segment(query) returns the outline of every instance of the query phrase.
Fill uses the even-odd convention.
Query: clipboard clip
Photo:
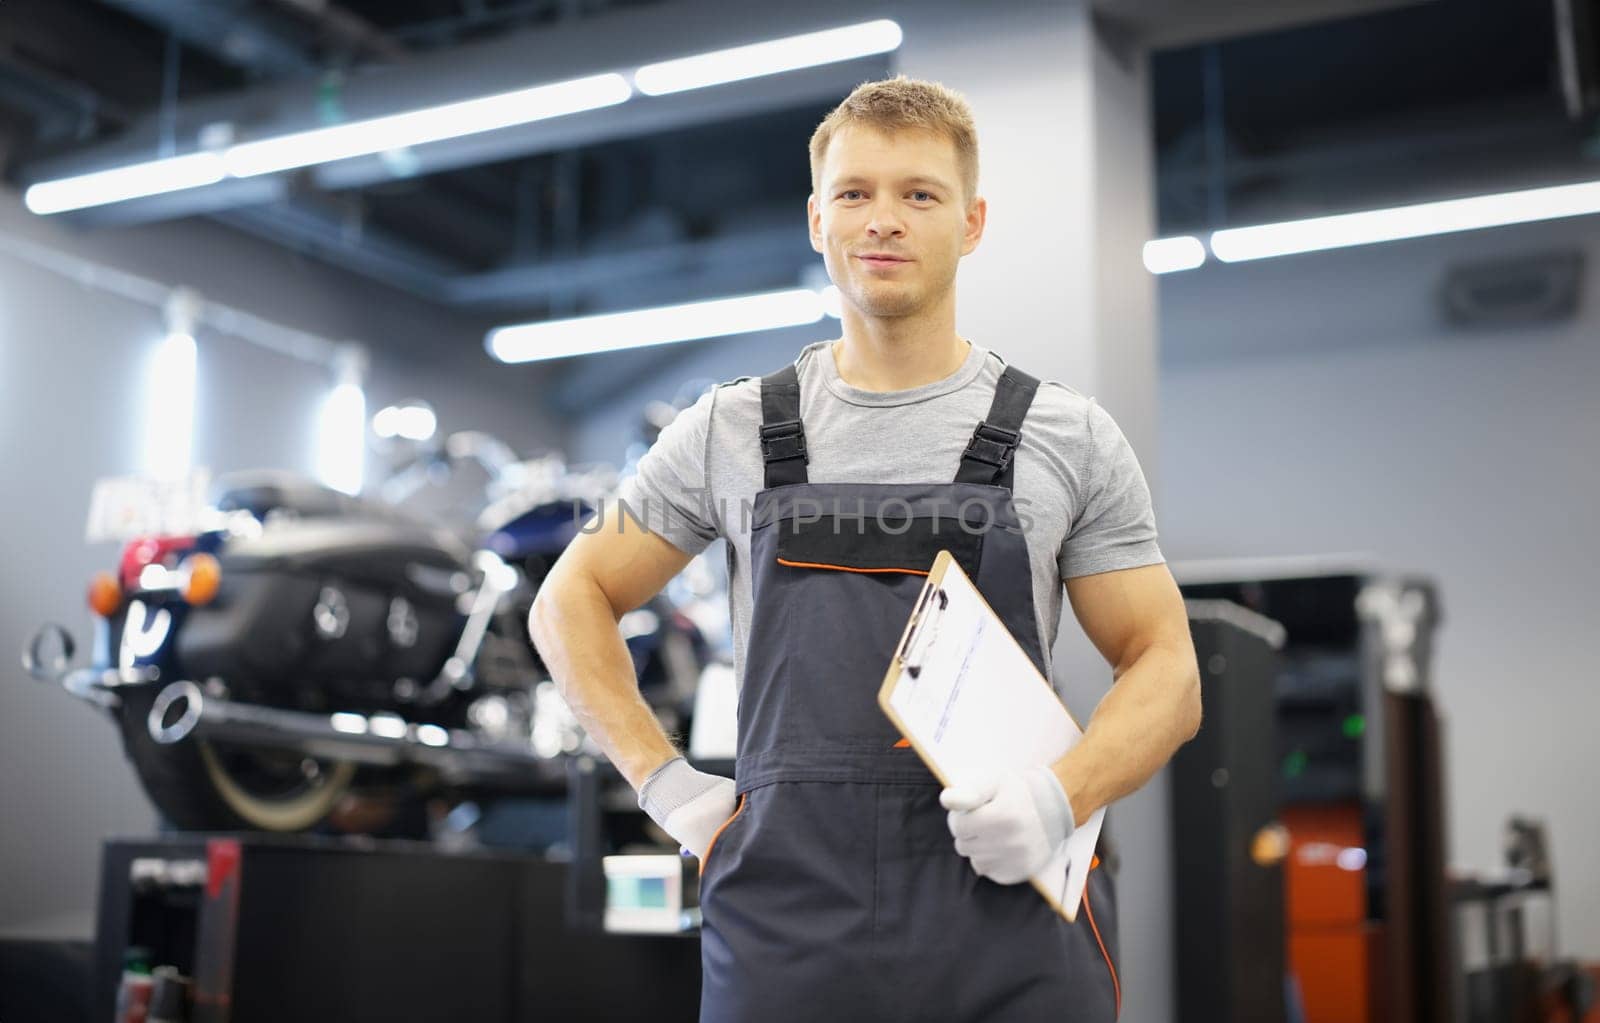
[[[909,676],[914,679],[919,676],[922,664],[921,658],[932,645],[937,628],[927,627],[936,612],[942,612],[948,605],[950,599],[942,587],[930,587],[924,590],[913,613],[913,621],[896,656]],[[919,638],[925,634],[929,637],[921,644],[919,656],[914,660],[911,654]],[[930,606],[936,600],[937,608]]]

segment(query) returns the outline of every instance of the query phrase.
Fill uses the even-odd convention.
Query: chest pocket
[[[781,517],[771,525],[778,530],[776,561],[788,567],[870,573],[891,573],[927,575],[940,550],[948,549],[964,571],[975,578],[981,557],[987,511],[981,508],[969,510],[965,519],[953,514],[928,516],[896,515],[893,509],[879,508],[875,513],[822,515],[814,518],[801,515]]]

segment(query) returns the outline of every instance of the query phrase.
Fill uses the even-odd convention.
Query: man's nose
[[[904,234],[904,228],[902,220],[896,215],[896,211],[890,206],[878,205],[873,210],[867,228],[869,234],[879,237],[886,236],[900,236]]]

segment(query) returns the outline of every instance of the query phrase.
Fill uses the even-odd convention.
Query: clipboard
[[[916,603],[879,691],[878,704],[943,785],[979,785],[1012,769],[1052,763],[1080,740],[1083,732],[1050,685],[948,551],[939,552]],[[1068,921],[1075,921],[1105,813],[1102,807],[1075,828],[1064,847],[1030,881],[1047,902]]]

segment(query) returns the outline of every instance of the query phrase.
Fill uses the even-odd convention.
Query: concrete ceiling
[[[791,147],[851,84],[893,66],[873,60],[777,77],[721,92],[652,98],[602,118],[577,118],[419,148],[404,164],[372,157],[71,214],[83,227],[201,214],[438,302],[536,318],[605,307],[619,296],[720,294],[787,285],[815,256],[784,214],[802,204],[809,182]],[[811,5],[756,5],[730,0],[331,0],[312,18],[299,0],[5,0],[14,17],[0,20],[0,152],[13,184],[104,166],[221,123],[260,135],[312,126],[333,110],[355,117],[513,87],[535,66],[547,75],[593,71],[596,53],[623,65],[745,40],[757,15],[767,35],[814,27],[819,16],[863,9],[851,0],[815,0]],[[1162,229],[1197,229],[1332,201],[1357,206],[1372,183],[1400,195],[1425,165],[1430,179],[1478,166],[1477,153],[1558,168],[1581,148],[1560,120],[1548,2],[1534,0],[1090,0],[1100,16],[1153,51],[1151,88]]]
[[[1096,10],[1132,31],[1140,40],[1153,47],[1176,47],[1297,26],[1323,20],[1360,15],[1432,0],[1092,0]]]

